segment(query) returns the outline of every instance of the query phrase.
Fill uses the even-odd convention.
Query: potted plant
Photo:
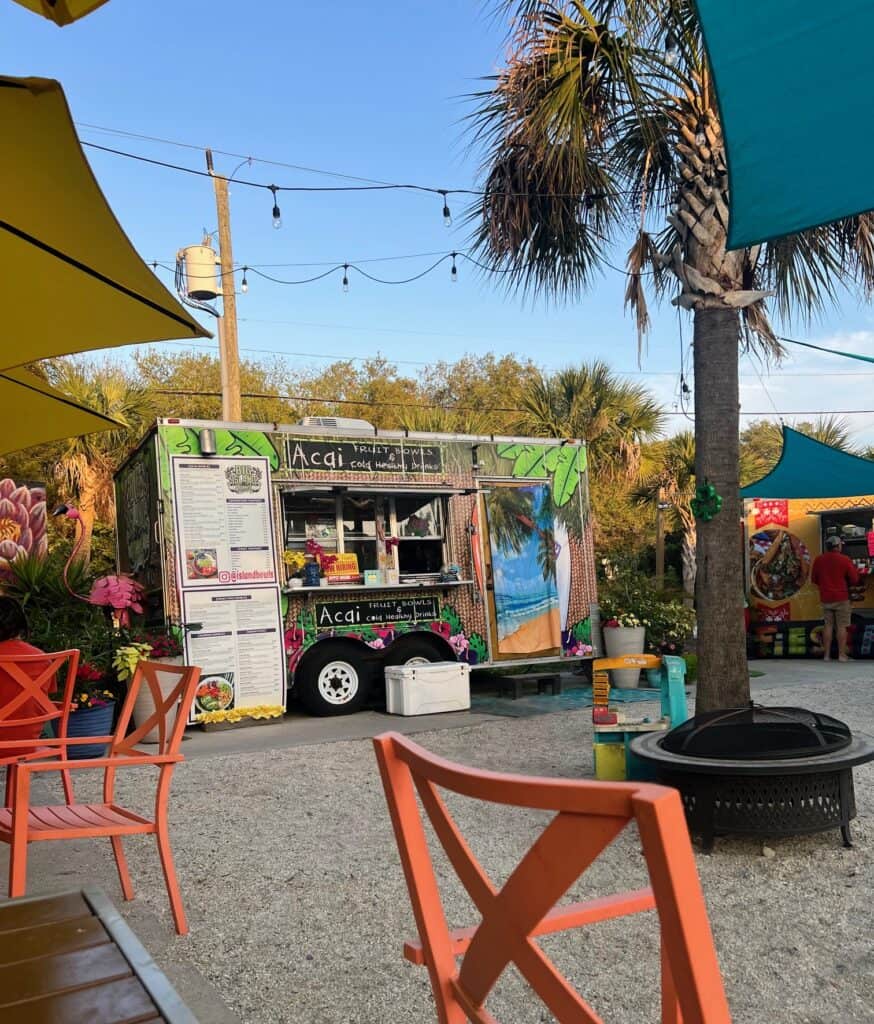
[[[283,562],[286,568],[291,588],[299,588],[303,586],[303,571],[307,560],[306,555],[302,552],[288,549],[283,552]]]
[[[625,566],[604,566],[607,578],[600,588],[599,598],[602,632],[607,656],[642,655],[645,649],[647,628],[651,625],[659,604],[659,597],[653,581],[633,568]],[[621,689],[635,688],[639,685],[640,669],[625,669],[611,671],[611,684]]]
[[[92,736],[106,736],[111,734],[116,704],[116,695],[112,690],[107,689],[103,672],[93,664],[83,660],[78,667],[71,711],[68,719],[67,732],[68,737],[77,738]],[[70,759],[86,759],[103,757],[106,751],[106,743],[72,745],[67,750]],[[57,735],[57,722],[52,722],[53,732]],[[58,693],[52,697],[60,701],[62,694]]]
[[[127,685],[132,678],[140,661],[147,660],[176,665],[183,665],[183,649],[179,634],[181,630],[198,627],[188,625],[179,627],[170,626],[163,629],[146,630],[133,633],[124,638],[125,642],[116,647],[113,659],[113,665],[119,681]],[[145,684],[140,686],[136,696],[133,712],[134,721],[137,726],[146,721],[155,713],[156,707],[151,688]],[[178,681],[176,674],[157,672],[157,678],[163,697],[170,693]],[[158,728],[152,728],[140,741],[144,743],[159,743],[160,735]]]

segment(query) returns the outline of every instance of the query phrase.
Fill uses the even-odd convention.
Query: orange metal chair
[[[179,750],[201,669],[141,661],[130,685],[114,736],[75,738],[41,741],[42,746],[54,747],[51,760],[24,757],[11,764],[12,806],[0,812],[0,841],[10,844],[9,898],[26,895],[27,850],[29,842],[104,837],[110,838],[125,900],[133,899],[133,891],[121,837],[138,834],[155,834],[177,933],[187,934],[187,924],[170,846],[167,815],[170,785],[175,767],[184,760]],[[104,770],[103,803],[32,806],[30,802],[31,778],[35,773],[81,771],[91,769]],[[157,766],[158,774],[154,818],[146,818],[117,804],[114,799],[115,774],[121,768]],[[126,736],[137,694],[141,686],[149,685],[157,711]],[[104,742],[110,746],[108,757],[86,760],[67,760],[64,753],[72,744]],[[136,749],[136,744],[155,727],[160,732],[157,754]],[[156,673],[177,675],[178,681],[169,694],[163,696]],[[0,758],[4,744],[0,741]]]
[[[22,727],[31,727],[38,737],[46,726],[54,721],[62,749],[67,735],[67,729],[80,653],[77,649],[62,652],[28,655],[0,656],[0,672],[20,690],[11,700],[0,706],[0,742],[0,766],[7,765],[5,798],[4,805],[10,808],[12,779],[11,763],[23,757],[32,758],[54,753],[42,739],[9,739],[11,732]],[[66,803],[74,802],[70,771],[63,770],[61,774]],[[56,680],[65,668],[66,674],[61,700],[57,703],[50,699],[49,694],[57,690]]]
[[[675,790],[650,784],[556,780],[478,771],[438,758],[394,732],[373,739],[420,939],[404,945],[406,959],[428,967],[440,1024],[499,1024],[483,1004],[501,974],[512,961],[561,1024],[601,1024],[601,1020],[540,949],[535,937],[656,908],[661,928],[662,1024],[730,1024],[729,1012],[680,797]],[[438,786],[462,795],[499,804],[558,812],[500,890],[495,888],[463,838],[437,790]],[[652,887],[558,907],[555,903],[633,818],[637,823]],[[448,929],[416,796],[416,792],[453,867],[483,918],[478,927]],[[459,970],[455,958],[464,956]]]

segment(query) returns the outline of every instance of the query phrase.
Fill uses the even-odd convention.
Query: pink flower
[[[131,610],[141,614],[143,610],[142,600],[144,593],[142,586],[127,575],[107,575],[96,580],[93,585],[88,599],[92,604],[100,606],[108,606],[119,612],[127,612]]]
[[[469,647],[469,641],[463,634],[459,633],[449,638],[449,642],[457,656],[461,656]]]
[[[370,641],[366,641],[368,646],[373,649],[383,649],[385,646],[384,640],[380,637],[378,637]]]
[[[29,554],[44,556],[47,551],[46,522],[46,493],[43,487],[16,486],[13,480],[7,478],[0,480],[0,569],[7,569],[10,563]]]
[[[430,625],[431,630],[439,634],[448,641],[450,640],[451,631],[451,627],[449,623],[442,621],[432,621]]]

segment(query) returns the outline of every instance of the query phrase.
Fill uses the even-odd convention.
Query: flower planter
[[[78,709],[70,713],[68,721],[67,734],[69,738],[78,738],[92,736],[105,736],[111,734],[115,709],[115,702],[111,701],[103,705]],[[106,744],[81,744],[71,745],[68,749],[69,759],[87,759],[104,757],[106,750]],[[56,719],[52,724],[52,732],[57,736]]]
[[[147,721],[155,712],[156,708],[150,687],[144,682],[138,691],[134,705],[133,715],[136,726]],[[165,673],[158,671],[157,678],[163,698],[167,696],[179,682],[178,674]],[[139,742],[146,744],[158,744],[160,740],[160,734],[157,727],[150,730]],[[183,656],[152,659],[163,664],[180,666],[184,664]]]
[[[200,723],[201,729],[205,732],[211,732],[224,731],[254,726],[267,725],[274,725],[282,722],[282,717],[261,718],[257,719],[248,717],[245,717],[235,722],[226,721],[224,722],[208,722]]]
[[[603,635],[607,656],[611,658],[626,655],[640,655],[644,653],[645,637],[646,632],[645,627],[623,627],[603,627]],[[611,685],[619,689],[633,689],[639,686],[640,669],[610,670]]]

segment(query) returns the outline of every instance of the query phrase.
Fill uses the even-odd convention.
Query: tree
[[[67,439],[60,448],[54,474],[63,495],[78,507],[83,538],[80,557],[84,567],[90,563],[92,537],[96,519],[112,520],[114,513],[113,472],[154,419],[155,407],[152,397],[144,386],[132,380],[121,367],[108,361],[99,363],[89,361],[60,359],[46,365],[49,382],[76,401],[118,421],[118,428]]]
[[[767,420],[758,420],[750,423],[740,434],[740,472],[741,482],[744,486],[761,478],[771,471],[777,463],[782,452],[783,436],[781,424]],[[858,454],[853,441],[851,428],[846,420],[838,416],[821,416],[812,422],[805,421],[791,424],[794,429],[816,440],[852,454]]]
[[[681,552],[683,584],[684,590],[690,596],[695,594],[697,524],[690,504],[695,495],[695,448],[694,435],[689,431],[684,431],[650,446],[648,453],[650,463],[635,491],[635,497],[638,503],[652,507],[658,502],[668,505],[668,510],[674,529],[679,530],[682,536]]]
[[[590,467],[595,473],[609,477],[619,475],[634,478],[639,470],[641,444],[661,434],[664,418],[660,406],[645,388],[622,380],[601,360],[575,367],[568,367],[550,375],[539,374],[528,381],[520,393],[521,412],[516,422],[517,429],[538,436],[578,438],[586,441]]]
[[[725,501],[720,515],[698,524],[696,585],[699,645],[698,710],[743,704],[750,698],[742,613],[743,574],[733,537],[740,514],[738,349],[742,339],[775,356],[781,351],[769,318],[768,299],[781,317],[807,317],[822,310],[842,286],[861,282],[868,291],[874,287],[874,216],[864,214],[746,250],[727,252],[728,182],[724,144],[713,87],[692,0],[574,0],[560,6],[545,0],[504,0],[516,27],[507,64],[479,97],[473,120],[474,140],[486,150],[483,195],[472,212],[478,254],[509,288],[563,300],[575,298],[592,285],[616,245],[628,242],[626,303],[636,315],[641,346],[648,326],[647,290],[693,312],[697,480],[711,482]]]

